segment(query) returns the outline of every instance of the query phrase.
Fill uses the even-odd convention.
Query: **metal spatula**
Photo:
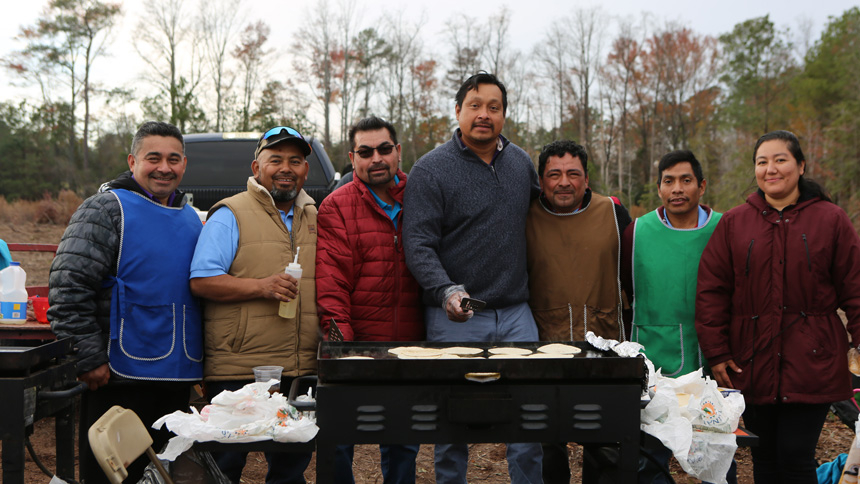
[[[330,325],[328,333],[328,341],[339,342],[343,341],[343,335],[333,317],[330,320]]]

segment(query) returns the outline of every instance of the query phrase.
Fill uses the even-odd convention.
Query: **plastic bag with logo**
[[[739,419],[745,407],[743,397],[737,392],[723,398],[714,381],[703,377],[701,369],[677,378],[667,378],[657,373],[655,392],[650,402],[641,413],[641,429],[657,438],[671,450],[685,472],[702,480],[722,484],[726,483],[726,475],[737,447],[735,435],[731,433],[737,429]]]

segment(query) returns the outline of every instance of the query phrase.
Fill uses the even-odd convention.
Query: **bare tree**
[[[353,41],[356,53],[356,70],[357,86],[364,94],[362,107],[360,110],[362,118],[368,116],[370,112],[370,101],[378,82],[377,78],[391,54],[391,48],[374,27],[361,30]]]
[[[445,80],[447,85],[452,87],[454,91],[469,77],[483,68],[481,64],[484,48],[487,43],[488,37],[486,27],[480,24],[477,19],[457,13],[451,16],[447,22],[443,34],[445,39],[450,42],[452,63],[446,74]]]
[[[534,55],[545,77],[550,84],[556,100],[554,108],[558,117],[554,123],[555,137],[561,139],[565,118],[565,111],[568,104],[567,99],[572,93],[572,87],[569,74],[572,67],[571,47],[573,42],[569,34],[567,19],[557,19],[552,21],[542,41],[535,48]]]
[[[391,48],[391,54],[386,65],[383,90],[386,96],[385,104],[389,120],[401,131],[405,124],[407,111],[409,107],[407,96],[411,74],[414,66],[418,63],[417,59],[421,56],[422,48],[419,35],[424,22],[423,18],[414,24],[407,23],[402,17],[402,13],[395,17],[387,16],[384,21],[386,36],[385,41]]]
[[[330,150],[332,146],[331,135],[331,105],[339,95],[334,74],[332,55],[337,49],[336,33],[334,29],[336,25],[327,0],[323,0],[313,7],[308,7],[305,16],[307,21],[297,33],[295,39],[294,50],[297,54],[293,65],[298,74],[303,76],[309,80],[308,85],[321,106],[323,110],[324,125],[323,140],[326,150]]]
[[[627,150],[627,136],[631,95],[634,79],[642,48],[642,40],[636,40],[640,36],[631,21],[623,20],[619,24],[619,34],[614,41],[609,54],[602,70],[602,78],[609,96],[610,105],[609,109],[618,112],[618,142],[616,153],[617,186],[619,191],[624,191],[624,162]],[[628,203],[632,203],[631,186],[628,182]]]
[[[247,132],[250,128],[251,104],[259,79],[260,68],[268,52],[264,47],[270,32],[269,26],[260,20],[247,26],[240,35],[240,43],[233,49],[233,56],[240,62],[242,79],[242,110],[241,130]]]
[[[597,7],[583,9],[577,9],[571,18],[571,29],[573,44],[573,74],[577,81],[578,104],[577,109],[579,117],[579,137],[586,150],[590,150],[590,129],[591,121],[590,90],[597,76],[601,60],[601,51],[606,21],[605,16]]]
[[[204,48],[204,55],[209,68],[216,98],[215,131],[219,132],[223,130],[225,117],[224,100],[226,93],[230,88],[233,80],[227,70],[228,50],[237,33],[237,28],[242,20],[241,11],[243,0],[200,0],[199,7],[201,32]]]
[[[342,53],[340,75],[340,99],[341,103],[340,138],[344,157],[349,148],[346,144],[347,131],[351,122],[351,115],[354,101],[353,95],[357,89],[357,84],[354,74],[357,66],[353,35],[359,17],[356,13],[356,0],[339,0],[339,14],[337,18],[337,24],[340,35],[340,44],[339,49]]]
[[[74,161],[75,147],[77,143],[75,110],[78,104],[78,94],[82,97],[84,105],[83,128],[83,149],[82,166],[85,171],[89,169],[89,142],[90,108],[93,85],[90,77],[93,64],[104,52],[104,48],[121,8],[119,4],[101,2],[97,0],[51,0],[38,19],[36,25],[22,28],[18,37],[28,43],[25,48],[4,61],[7,67],[40,86],[44,99],[48,102],[50,86],[54,79],[54,75],[58,73],[69,91],[69,104],[72,117],[69,144],[69,159]]]
[[[488,19],[486,29],[486,47],[482,53],[482,59],[487,70],[500,78],[506,78],[507,70],[511,67],[512,59],[508,47],[508,38],[512,12],[507,6],[503,6],[498,14],[492,16]]]
[[[168,99],[170,108],[169,112],[170,122],[177,125],[184,133],[186,125],[197,108],[191,104],[196,102],[195,91],[201,81],[201,66],[202,60],[198,47],[197,39],[190,35],[194,32],[189,20],[191,17],[185,12],[183,0],[154,0],[145,5],[146,15],[139,23],[136,29],[136,35],[140,42],[135,42],[134,46],[140,57],[148,67],[147,75],[150,79]],[[183,49],[184,42],[190,43],[190,49]],[[187,70],[182,68],[186,61],[189,66]]]

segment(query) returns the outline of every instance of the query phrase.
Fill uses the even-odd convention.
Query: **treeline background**
[[[302,26],[289,46],[272,46],[268,40],[273,27],[262,21],[244,22],[244,0],[151,0],[135,29],[134,52],[112,52],[115,25],[125,14],[122,5],[94,0],[51,0],[34,25],[21,25],[15,50],[0,53],[2,63],[21,83],[39,89],[41,100],[0,102],[0,194],[6,201],[51,199],[64,189],[86,198],[99,184],[125,169],[129,142],[138,124],[147,119],[167,120],[185,132],[258,131],[285,123],[322,140],[337,170],[347,165],[347,126],[371,113],[393,121],[403,147],[403,167],[407,172],[419,157],[450,138],[455,122],[452,96],[463,79],[480,70],[496,73],[508,88],[507,120],[503,134],[537,158],[541,146],[555,139],[569,138],[587,146],[591,186],[598,192],[619,196],[635,216],[657,206],[655,162],[670,149],[692,149],[703,164],[709,182],[705,202],[722,211],[738,205],[753,188],[752,147],[761,133],[788,128],[799,136],[808,160],[807,173],[821,182],[856,224],[860,223],[860,10],[857,6],[832,17],[816,39],[809,24],[801,22],[793,28],[774,24],[767,16],[749,19],[716,37],[698,33],[683,25],[646,16],[636,21],[614,17],[597,8],[578,8],[553,17],[533,45],[510,45],[511,12],[505,7],[487,19],[452,14],[442,33],[425,32],[422,23],[392,14],[358,23],[359,0],[318,1],[304,8]],[[109,56],[135,56],[150,88],[147,95],[123,86],[110,86],[92,75],[94,64],[112,61]],[[289,75],[273,76],[273,64]]]

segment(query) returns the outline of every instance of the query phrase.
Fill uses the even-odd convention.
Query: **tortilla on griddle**
[[[551,343],[538,348],[538,352],[548,354],[569,354],[571,355],[580,353],[582,350],[576,346],[559,343]]]
[[[354,356],[350,356],[340,357],[339,359],[360,360],[370,360],[374,359],[373,357],[360,355],[352,355]]]
[[[575,354],[565,353],[534,353],[525,357],[529,358],[573,358]]]
[[[483,349],[479,348],[469,347],[464,347],[459,346],[453,347],[440,348],[440,351],[445,354],[450,354],[462,356],[471,356],[478,355],[483,353]]]
[[[532,353],[532,351],[524,348],[512,347],[496,347],[488,349],[488,352],[492,355],[527,355]]]
[[[437,349],[431,348],[413,347],[404,349],[397,354],[398,358],[405,359],[437,359],[442,356],[442,352]]]
[[[401,347],[389,348],[388,353],[396,355],[398,355],[402,352],[409,349],[423,349],[423,347],[415,346],[399,346]]]
[[[527,358],[528,356],[520,354],[493,354],[489,356],[489,359],[512,359]]]

